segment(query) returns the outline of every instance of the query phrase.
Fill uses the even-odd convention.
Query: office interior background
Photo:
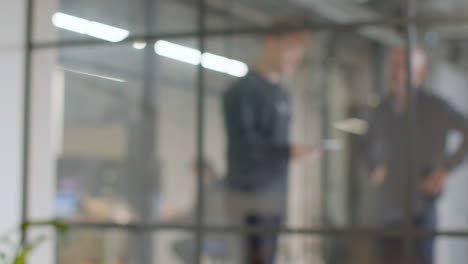
[[[321,159],[291,167],[289,182],[287,222],[279,231],[280,235],[277,263],[376,263],[371,250],[374,241],[383,237],[394,237],[410,242],[424,236],[436,236],[436,264],[459,264],[468,258],[468,167],[466,163],[451,174],[445,191],[437,205],[439,223],[436,232],[419,232],[410,226],[405,230],[374,227],[370,214],[369,202],[377,190],[371,185],[359,155],[359,138],[365,131],[369,114],[388,91],[385,56],[394,47],[408,44],[421,47],[427,52],[429,65],[424,87],[445,98],[461,112],[468,114],[468,2],[463,0],[243,0],[40,0],[5,0],[0,3],[0,77],[2,81],[0,98],[1,134],[0,232],[6,231],[25,220],[63,219],[70,225],[70,232],[62,238],[47,228],[35,228],[28,232],[28,238],[44,232],[54,236],[31,255],[31,263],[233,263],[228,245],[197,246],[213,240],[238,236],[247,231],[227,224],[225,217],[226,208],[219,200],[222,193],[204,188],[203,180],[193,174],[195,161],[201,157],[213,166],[213,178],[222,179],[226,173],[225,146],[221,94],[229,85],[246,74],[255,61],[262,45],[262,37],[273,19],[279,17],[297,17],[307,21],[306,28],[312,33],[312,42],[300,71],[282,84],[290,90],[293,104],[292,138],[297,141],[326,145],[327,149]],[[180,241],[194,241],[187,250]],[[457,138],[455,134],[448,145],[456,145]],[[406,263],[412,263],[409,255]]]

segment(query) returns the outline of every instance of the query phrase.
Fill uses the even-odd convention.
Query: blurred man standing
[[[289,134],[291,115],[291,106],[288,93],[281,87],[280,83],[283,77],[293,74],[303,60],[310,38],[309,33],[305,31],[291,31],[287,32],[270,33],[265,36],[262,52],[255,66],[248,75],[235,83],[224,93],[224,113],[228,144],[227,153],[228,168],[227,177],[227,208],[232,224],[251,227],[262,227],[279,228],[284,218],[289,163],[291,159],[304,159],[318,152],[314,147],[304,144],[290,144],[289,139]],[[252,234],[242,241],[238,241],[238,254],[242,259],[240,263],[254,264],[252,263],[273,264],[276,250],[277,234]],[[300,22],[289,20],[278,20],[272,25],[279,30],[295,27],[302,26]]]
[[[413,194],[410,200],[413,210],[412,221],[417,228],[434,229],[437,222],[435,208],[435,203],[443,189],[449,172],[462,162],[468,150],[468,125],[464,117],[440,98],[426,91],[421,87],[426,69],[426,57],[422,49],[414,49],[413,54],[413,73],[412,84],[414,88],[412,102],[412,117],[408,113],[408,106],[410,98],[407,92],[408,77],[407,72],[407,51],[404,47],[392,51],[389,56],[389,69],[391,93],[378,107],[373,114],[366,139],[367,143],[366,147],[368,158],[372,172],[372,181],[377,185],[378,195],[375,200],[375,204],[378,211],[377,224],[384,227],[398,227],[404,225],[407,205],[407,188],[411,188]],[[404,249],[404,242],[396,239],[383,239],[378,242],[378,255],[380,263],[403,263]],[[433,264],[433,238],[421,238],[415,245],[417,264]],[[453,130],[460,132],[463,136],[463,141],[454,153],[446,153],[446,141],[448,133]],[[414,186],[408,186],[410,176],[413,177]],[[409,129],[409,118],[411,118],[411,129]]]

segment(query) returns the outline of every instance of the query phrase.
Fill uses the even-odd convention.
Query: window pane
[[[346,227],[351,226],[372,226],[391,227],[396,222],[403,223],[408,202],[405,198],[407,185],[402,177],[385,181],[372,175],[384,163],[376,165],[382,156],[390,155],[388,148],[380,149],[379,144],[388,144],[389,138],[380,139],[384,134],[374,137],[368,134],[369,121],[380,101],[384,102],[388,85],[386,54],[393,44],[403,43],[403,36],[395,29],[387,27],[363,27],[355,33],[331,32],[312,32],[311,41],[302,64],[294,74],[284,77],[275,84],[276,72],[288,69],[272,70],[264,66],[279,63],[272,58],[282,61],[281,55],[273,54],[262,36],[234,36],[222,38],[208,38],[207,50],[211,53],[217,55],[216,60],[205,62],[206,94],[205,159],[211,175],[205,185],[206,225],[245,225],[249,221],[260,221],[256,224],[280,224],[295,228],[318,226]],[[294,159],[289,150],[293,147],[311,149],[308,157]],[[382,119],[375,126],[387,125],[388,120]],[[397,164],[390,172],[395,175],[401,164]],[[322,150],[322,155],[314,155],[316,149]],[[265,216],[262,220],[247,219]],[[263,69],[273,74],[262,74]],[[400,142],[400,148],[404,148],[404,143]]]
[[[134,49],[130,44],[109,46],[91,46],[53,50],[43,50],[35,52],[33,60],[33,90],[49,99],[36,107],[32,118],[41,119],[41,129],[50,134],[51,141],[36,142],[43,147],[42,153],[37,153],[37,163],[31,191],[37,194],[37,199],[33,199],[31,208],[36,208],[33,204],[47,204],[47,210],[40,206],[36,209],[42,218],[45,211],[53,210],[58,217],[76,221],[142,222],[167,221],[189,224],[193,223],[196,182],[194,169],[195,151],[195,92],[196,66],[155,54],[152,44],[142,50]],[[156,48],[161,54],[170,55],[174,45]],[[194,40],[177,40],[178,45],[193,46]],[[43,195],[45,190],[54,195],[54,203]]]

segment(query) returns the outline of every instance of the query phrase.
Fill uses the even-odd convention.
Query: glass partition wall
[[[112,1],[30,0],[28,23],[26,134],[25,186],[24,191],[25,220],[61,219],[70,226],[71,231],[39,251],[36,257],[59,263],[246,263],[242,250],[262,244],[263,263],[458,263],[465,258],[468,221],[464,151],[465,116],[468,107],[467,54],[466,44],[468,19],[462,11],[468,6],[464,1],[336,0],[162,0]],[[276,60],[263,60],[279,37],[308,32],[306,47],[300,65],[294,72],[272,83],[263,70],[272,68]],[[298,161],[294,160],[294,143],[313,147],[315,155]],[[276,191],[252,190],[258,176],[256,184]],[[243,175],[233,173],[235,164],[243,166]],[[268,140],[281,142],[282,152],[270,144]],[[250,131],[248,141],[234,141]],[[32,238],[38,231],[32,230],[25,235]],[[286,53],[276,59],[288,62]],[[290,21],[279,25],[273,21]],[[286,159],[287,166],[278,167]],[[258,172],[262,166],[268,173]]]

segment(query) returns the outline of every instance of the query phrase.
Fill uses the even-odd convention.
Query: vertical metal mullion
[[[26,22],[25,43],[24,68],[24,73],[23,118],[23,132],[22,161],[22,179],[23,183],[21,196],[22,200],[21,217],[21,221],[24,222],[28,220],[29,175],[30,163],[29,157],[30,145],[30,125],[31,115],[30,111],[31,101],[31,72],[32,52],[33,10],[33,0],[26,0]],[[21,230],[21,243],[24,244],[27,238],[27,234],[25,230]]]
[[[322,140],[326,140],[330,135],[330,131],[329,127],[330,119],[328,105],[330,100],[329,93],[330,87],[329,79],[332,68],[333,61],[335,57],[336,49],[336,33],[332,32],[326,41],[326,46],[324,51],[325,57],[323,60],[323,74],[321,86],[321,99],[322,103],[321,108],[321,134]],[[329,206],[328,202],[329,181],[328,181],[330,174],[329,168],[330,156],[327,152],[323,154],[321,166],[321,182],[322,196],[321,200],[322,216],[323,225],[331,225],[329,217]]]
[[[137,209],[138,216],[142,222],[147,223],[152,221],[154,211],[152,202],[155,195],[161,195],[160,181],[159,161],[156,152],[157,148],[158,116],[157,102],[159,101],[158,86],[154,80],[158,78],[154,74],[159,74],[158,67],[156,63],[156,57],[151,47],[151,42],[144,51],[143,64],[143,83],[141,101],[138,122],[136,125],[136,133],[132,134],[132,141],[136,145],[129,156],[130,158],[129,175],[134,175],[134,184],[130,194],[130,199],[134,195],[134,202],[133,207]],[[154,249],[157,248],[157,243],[152,232],[147,232],[143,230],[136,230],[136,258],[139,263],[145,264],[149,264],[160,261],[154,258]],[[158,25],[154,12],[158,11],[159,0],[144,0],[144,27],[147,32],[152,32]]]
[[[203,222],[204,210],[203,197],[204,199],[203,173],[204,169],[203,167],[204,149],[204,127],[205,115],[204,111],[205,81],[204,70],[201,62],[198,68],[197,97],[196,113],[197,117],[197,133],[196,137],[197,163],[197,201],[196,224],[196,230],[195,239],[196,243],[195,248],[195,264],[201,264],[202,260],[202,253],[204,238]],[[202,55],[204,54],[206,47],[206,41],[205,36],[206,30],[205,25],[206,7],[205,0],[198,0],[198,28],[199,32],[198,37],[198,43],[199,49]]]
[[[330,131],[329,127],[330,117],[329,110],[330,96],[329,92],[330,80],[329,81],[333,60],[335,53],[335,47],[336,37],[335,32],[332,32],[325,42],[326,46],[324,52],[325,56],[322,60],[323,64],[323,70],[321,88],[321,136],[322,140],[328,139],[330,135]],[[328,194],[330,185],[329,184],[329,180],[330,172],[329,168],[330,156],[328,153],[324,153],[321,163],[321,179],[320,177],[321,185],[321,209],[322,217],[321,215],[322,225],[327,226],[331,225],[333,221],[330,221],[329,204]],[[322,253],[324,256],[325,261],[329,262],[330,254],[330,237],[325,236],[324,245],[322,248]]]
[[[409,264],[413,263],[414,255],[413,240],[414,242],[414,228],[413,221],[415,210],[413,200],[415,190],[414,190],[416,178],[415,170],[416,152],[415,148],[416,130],[416,119],[414,89],[412,81],[413,71],[412,64],[413,66],[413,58],[414,48],[416,47],[417,35],[416,26],[414,22],[410,22],[406,25],[406,29],[407,73],[407,78],[408,122],[407,126],[409,138],[408,150],[409,156],[409,176],[407,180],[405,226],[406,231],[404,236],[406,263]],[[406,15],[409,22],[416,17],[416,0],[407,0],[406,5]]]

